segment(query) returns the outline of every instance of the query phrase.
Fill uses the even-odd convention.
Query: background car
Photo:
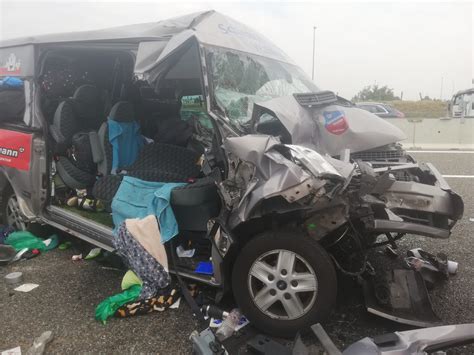
[[[384,103],[368,102],[360,102],[355,105],[360,108],[375,114],[380,117],[385,118],[401,118],[405,117],[404,113],[396,109],[390,105]]]

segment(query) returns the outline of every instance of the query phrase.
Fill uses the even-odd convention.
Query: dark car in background
[[[401,118],[405,117],[404,113],[396,109],[390,105],[384,103],[368,102],[360,102],[355,105],[360,108],[375,114],[382,118]]]

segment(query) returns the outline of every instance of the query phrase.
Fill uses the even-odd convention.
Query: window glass
[[[376,105],[378,106],[374,106],[375,112],[381,114],[385,114],[387,113],[387,109],[386,111],[383,107]]]
[[[23,79],[15,77],[0,77],[0,122],[10,122],[14,123],[23,122],[25,111],[25,83]]]
[[[182,120],[189,121],[193,118],[197,118],[200,124],[209,129],[213,128],[211,121],[207,113],[205,101],[202,95],[192,95],[188,96],[183,96],[181,99],[181,106],[180,115]]]
[[[210,53],[211,76],[214,92],[214,98],[221,108],[225,110],[227,117],[238,126],[244,124],[250,120],[254,103],[266,101],[275,98],[300,93],[316,92],[320,91],[299,67],[267,58],[242,52],[236,52],[221,48],[211,48]]]

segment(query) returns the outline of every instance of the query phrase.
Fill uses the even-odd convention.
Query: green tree
[[[375,84],[371,86],[370,85],[363,88],[357,95],[352,98],[352,101],[358,102],[363,101],[388,101],[399,100],[399,97],[395,96],[393,90],[387,86],[379,86]]]

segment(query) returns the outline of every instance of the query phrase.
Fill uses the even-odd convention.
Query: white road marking
[[[444,154],[474,154],[474,150],[409,150],[406,152],[411,153],[437,153]]]
[[[474,175],[442,175],[443,177],[448,178],[474,178]]]

